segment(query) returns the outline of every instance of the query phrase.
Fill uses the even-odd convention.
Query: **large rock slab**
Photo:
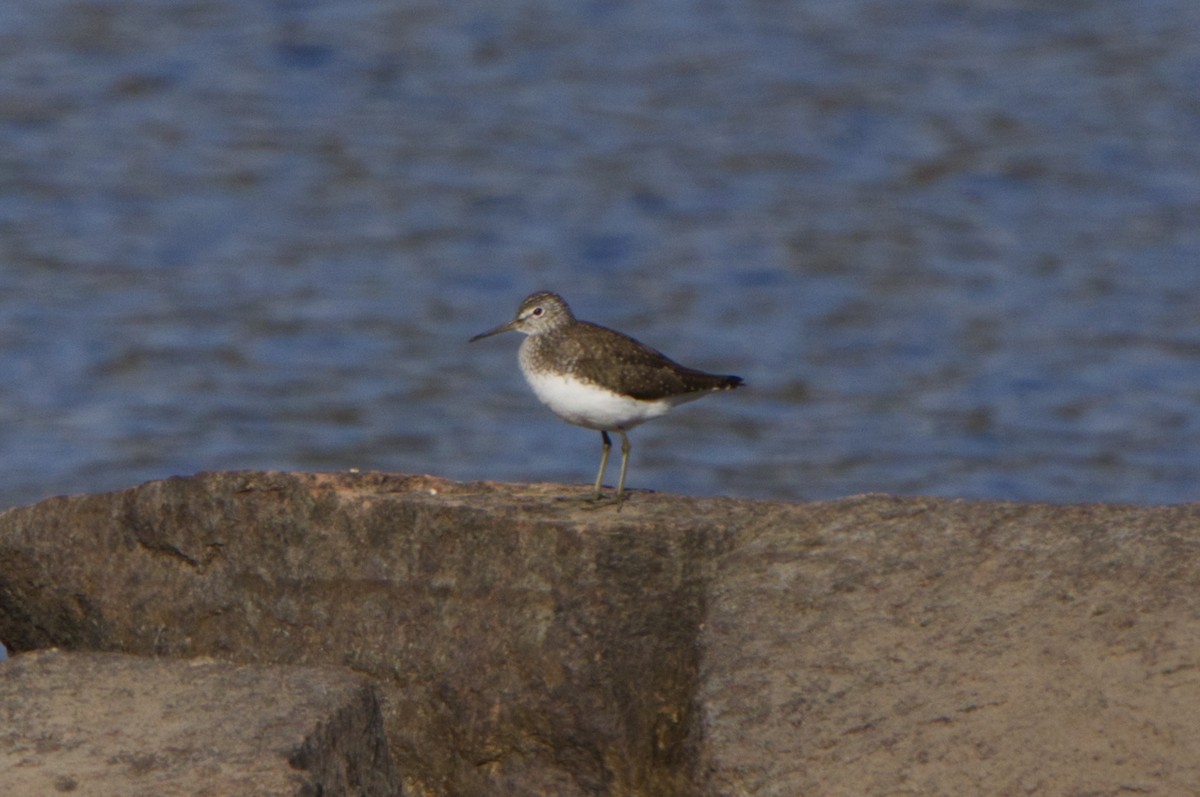
[[[72,793],[98,797],[389,797],[399,791],[384,738],[376,691],[367,679],[336,668],[242,666],[208,660],[183,661],[141,658],[117,654],[47,651],[22,654],[0,667],[0,793],[14,797]]]
[[[385,698],[384,718],[397,768],[409,794],[504,795],[678,794],[689,790],[699,736],[693,707],[706,583],[718,552],[731,544],[733,527],[782,511],[774,505],[638,495],[621,510],[584,508],[578,488],[460,484],[423,476],[218,473],[156,482],[115,494],[55,499],[0,514],[0,636],[14,651],[46,647],[115,650],[154,656],[215,656],[233,661],[341,665],[375,676]]]
[[[801,507],[790,523],[759,529],[722,557],[708,594],[697,704],[703,716],[703,793],[727,795],[1200,795],[1200,514],[1195,507],[1051,506],[868,497]]]
[[[389,741],[405,793],[421,795],[660,795],[1200,793],[1200,514],[1195,507],[1046,506],[869,496],[810,505],[635,494],[620,512],[563,498],[586,490],[553,485],[459,484],[424,476],[224,473],[158,482],[108,495],[56,499],[0,515],[0,638],[17,651],[53,645],[165,656],[217,656],[231,661],[343,665],[371,675],[380,686]]]

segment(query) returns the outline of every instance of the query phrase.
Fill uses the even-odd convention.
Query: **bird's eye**
[[[532,311],[532,316],[541,316],[544,312],[544,308],[540,307],[535,307]]]

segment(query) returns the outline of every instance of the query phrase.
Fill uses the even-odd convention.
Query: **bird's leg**
[[[618,503],[624,498],[623,491],[627,466],[631,447],[627,436],[624,430],[618,430],[622,440],[622,444],[621,448],[622,454],[622,460],[620,473],[616,496]]]
[[[602,481],[606,467],[611,447],[611,441],[606,431],[602,431],[602,455],[599,470],[595,482],[593,500],[597,501],[601,499],[602,495]]]

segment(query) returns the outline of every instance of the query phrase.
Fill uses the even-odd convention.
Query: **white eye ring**
[[[540,306],[533,309],[531,314],[534,316],[540,316],[544,314],[544,309]]]

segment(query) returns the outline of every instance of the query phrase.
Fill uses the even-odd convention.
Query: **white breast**
[[[558,416],[570,423],[596,430],[609,430],[628,429],[669,412],[673,405],[669,400],[638,401],[573,377],[547,372],[523,370],[525,377],[538,398]]]

